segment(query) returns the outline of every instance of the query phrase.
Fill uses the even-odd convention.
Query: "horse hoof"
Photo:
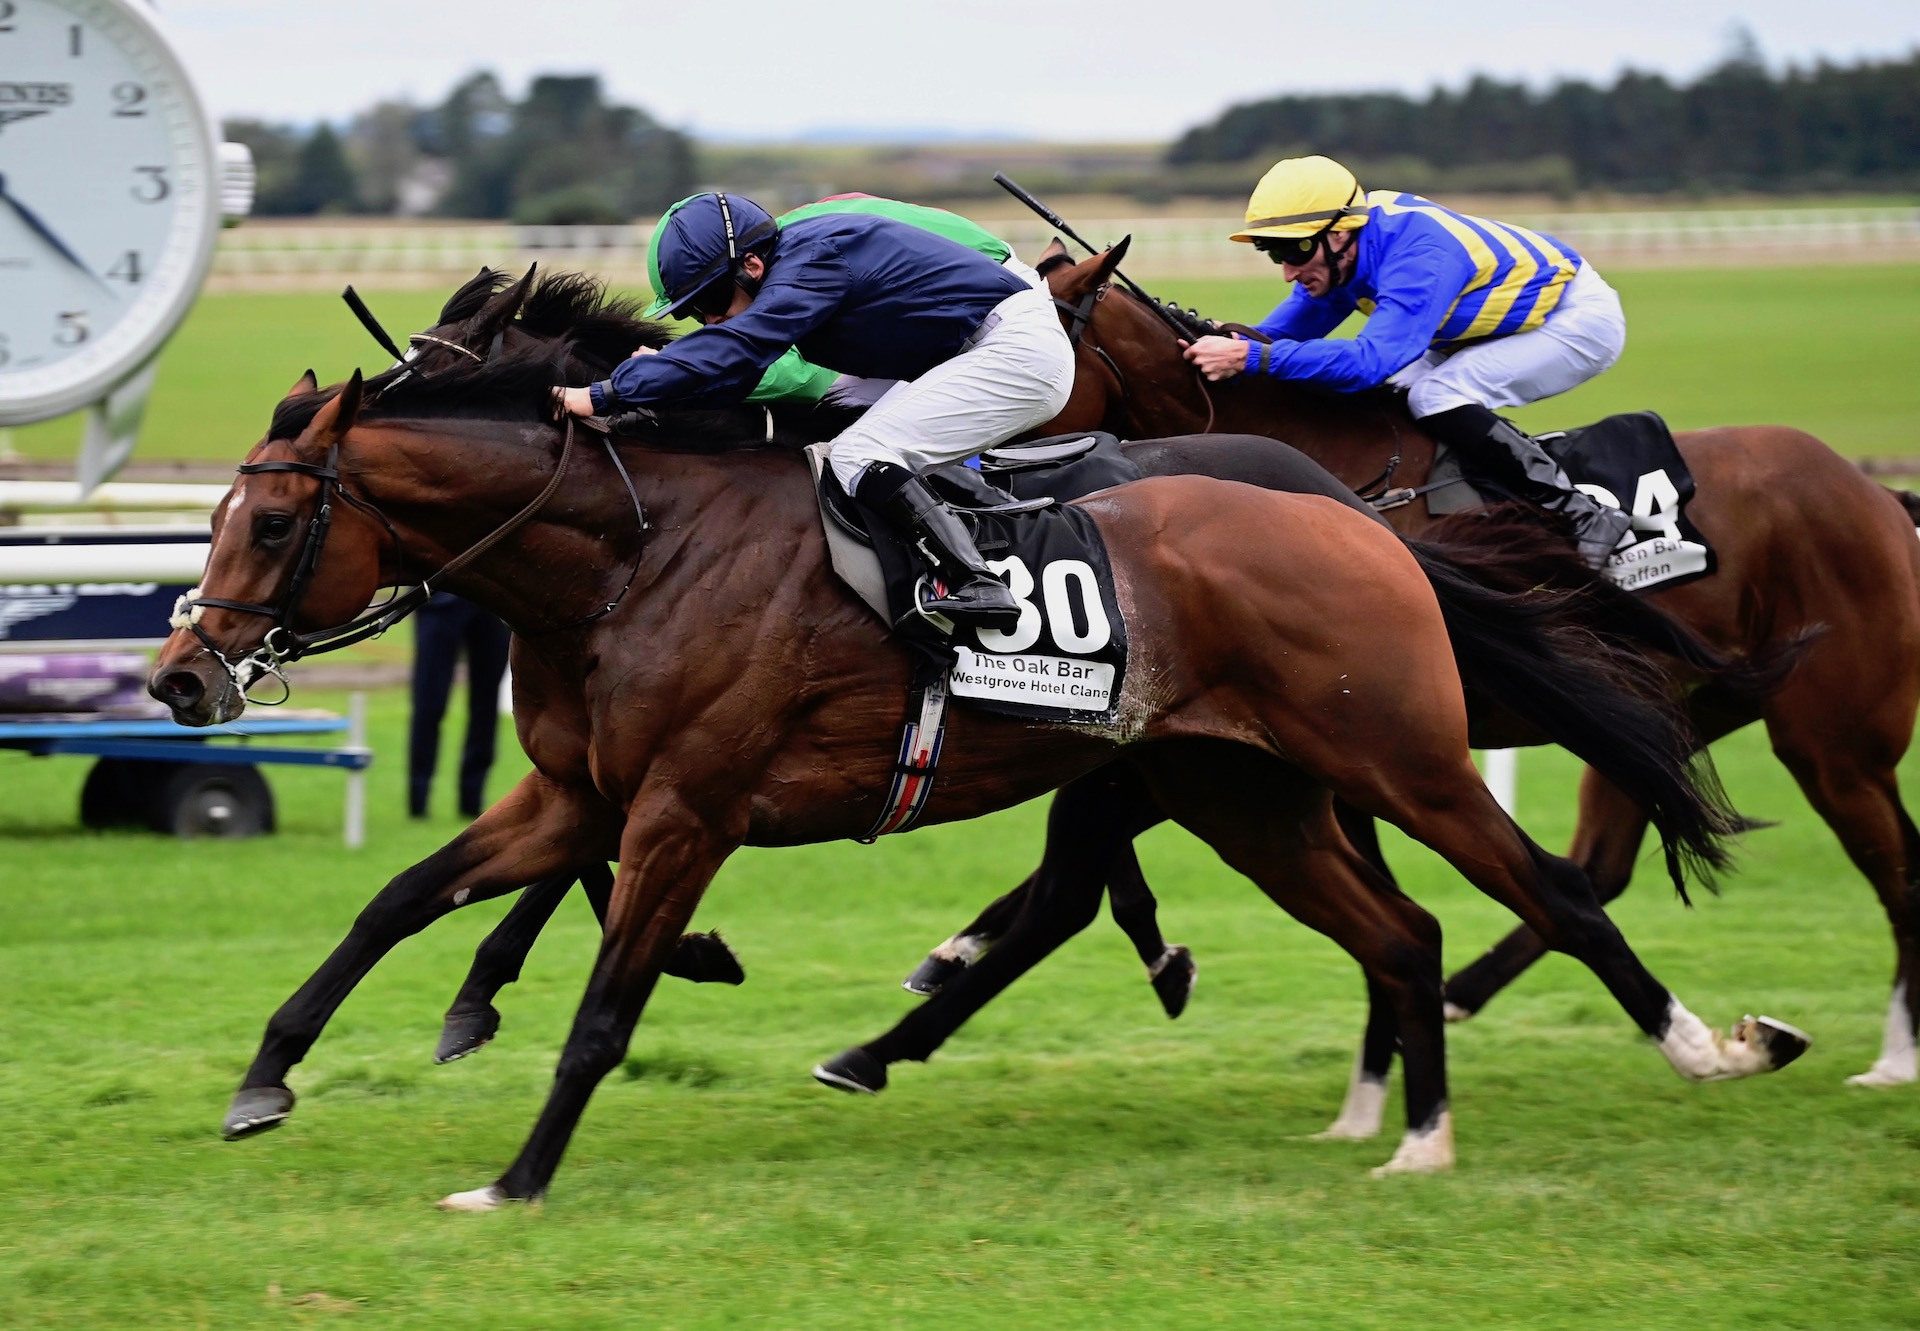
[[[1771,1070],[1779,1070],[1790,1064],[1803,1054],[1811,1044],[1811,1037],[1794,1026],[1763,1015],[1757,1018],[1747,1017],[1736,1031],[1737,1037],[1749,1040],[1765,1052]]]
[[[908,992],[921,996],[930,996],[937,993],[968,967],[963,960],[929,955],[902,983],[902,987]]]
[[[451,1212],[479,1213],[497,1210],[511,1201],[496,1184],[477,1189],[453,1194],[443,1198],[436,1204],[438,1209]]]
[[[665,973],[699,984],[716,983],[738,986],[747,978],[738,957],[717,932],[687,934],[680,939],[665,969]]]
[[[499,1012],[490,1005],[478,1010],[449,1012],[444,1020],[443,1031],[434,1054],[435,1064],[443,1064],[463,1058],[490,1043],[497,1033],[501,1020]]]
[[[1889,1065],[1885,1060],[1878,1062],[1866,1072],[1847,1077],[1846,1085],[1869,1088],[1885,1088],[1913,1084],[1916,1080],[1916,1071],[1912,1065]]]
[[[815,1067],[812,1074],[816,1080],[827,1086],[850,1093],[877,1094],[887,1086],[887,1066],[859,1047],[855,1047]]]
[[[1197,967],[1188,948],[1181,946],[1169,946],[1150,971],[1151,983],[1168,1018],[1177,1019],[1185,1009],[1197,979]]]
[[[1450,1171],[1454,1164],[1454,1147],[1450,1113],[1443,1109],[1434,1125],[1422,1131],[1409,1132],[1403,1139],[1392,1158],[1386,1163],[1370,1171],[1372,1177],[1379,1178],[1402,1174],[1428,1174]]]
[[[223,1123],[222,1134],[225,1140],[234,1140],[276,1128],[290,1116],[295,1103],[295,1095],[285,1086],[243,1088],[236,1093]]]

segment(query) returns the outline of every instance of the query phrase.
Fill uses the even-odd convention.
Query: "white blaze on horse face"
[[[1916,1056],[1916,1045],[1912,1019],[1907,1009],[1907,982],[1903,976],[1893,988],[1884,1031],[1882,1051],[1876,1063],[1866,1072],[1847,1078],[1847,1084],[1868,1087],[1884,1087],[1911,1083],[1920,1079],[1920,1060]]]
[[[1443,1106],[1429,1127],[1407,1133],[1389,1162],[1370,1171],[1375,1178],[1405,1173],[1429,1173],[1449,1171],[1453,1166],[1455,1159],[1450,1110]]]

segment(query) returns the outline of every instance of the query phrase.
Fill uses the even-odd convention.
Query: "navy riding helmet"
[[[675,205],[661,219],[655,253],[657,264],[656,289],[662,297],[649,314],[684,317],[698,310],[722,310],[731,299],[732,280],[742,258],[749,253],[768,254],[778,229],[772,215],[750,199],[719,192],[695,195]]]

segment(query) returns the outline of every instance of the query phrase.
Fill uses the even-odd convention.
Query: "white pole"
[[[361,849],[365,842],[365,768],[349,769],[346,786],[343,833],[346,847],[351,850]],[[349,719],[348,738],[350,747],[364,751],[367,741],[366,716],[366,694],[362,691],[354,691],[349,695],[348,713]]]
[[[1517,790],[1517,749],[1484,750],[1483,769],[1485,782],[1499,805],[1510,817],[1515,813]]]

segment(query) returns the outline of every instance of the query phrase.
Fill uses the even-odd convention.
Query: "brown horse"
[[[1807,432],[1759,425],[1687,431],[1675,437],[1697,484],[1689,515],[1719,555],[1716,574],[1646,598],[1726,654],[1759,659],[1805,641],[1809,645],[1782,686],[1763,697],[1708,686],[1691,693],[1690,706],[1698,731],[1707,743],[1756,720],[1764,721],[1774,750],[1877,893],[1892,927],[1897,963],[1882,1054],[1853,1084],[1883,1086],[1916,1080],[1915,1035],[1920,1026],[1920,835],[1901,800],[1895,768],[1909,745],[1920,700],[1920,547],[1908,505]],[[1181,356],[1180,340],[1163,315],[1109,280],[1112,265],[1104,255],[1074,264],[1057,248],[1041,262],[1058,301],[1084,312],[1074,398],[1051,430],[1106,428],[1128,437],[1202,430],[1273,435],[1302,450],[1352,486],[1419,489],[1428,478],[1435,447],[1393,393],[1328,394],[1257,374],[1208,385]],[[1579,823],[1569,856],[1589,872],[1604,902],[1625,890],[1647,823],[1635,796],[1589,770],[1582,782]],[[1447,983],[1450,1017],[1469,1017],[1543,954],[1542,940],[1522,926]],[[1433,523],[1423,496],[1385,514],[1402,532],[1425,532]]]
[[[317,393],[311,373],[297,384],[216,513],[208,568],[154,666],[148,687],[187,725],[238,717],[250,678],[336,639],[380,587],[432,582],[483,603],[515,628],[516,725],[535,770],[450,844],[381,889],[328,960],[274,1016],[224,1123],[230,1137],[278,1125],[295,1103],[285,1079],[354,986],[396,943],[456,908],[598,861],[618,859],[601,948],[544,1109],[522,1151],[496,1182],[442,1203],[466,1211],[542,1196],[595,1085],[623,1056],[636,1019],[715,871],[735,847],[842,839],[866,830],[890,778],[909,658],[828,570],[809,477],[799,458],[772,452],[703,453],[608,441],[618,477],[568,484],[576,436],[544,419],[548,385],[604,374],[607,367],[543,351],[425,377],[405,368]],[[1133,656],[1114,726],[1040,726],[962,710],[953,719],[927,821],[965,819],[1067,785],[1101,817],[1100,783],[1132,782],[1287,909],[1347,947],[1392,1010],[1406,1064],[1408,1133],[1387,1171],[1441,1169],[1451,1162],[1437,924],[1356,857],[1332,820],[1334,796],[1404,828],[1594,971],[1685,1076],[1740,1077],[1782,1066],[1805,1047],[1804,1036],[1764,1019],[1716,1036],[1647,972],[1599,908],[1582,872],[1533,845],[1489,797],[1469,759],[1465,710],[1446,623],[1422,568],[1393,534],[1340,504],[1206,479],[1174,477],[1112,490],[1083,504],[1110,549]],[[1062,935],[1064,913],[1034,905],[1035,938],[1006,943],[948,989],[955,1002],[992,988]],[[1637,707],[1590,668],[1535,656],[1576,707]],[[1479,625],[1491,646],[1527,647],[1531,613],[1523,605]],[[1724,820],[1693,790],[1692,831],[1705,842]],[[1685,794],[1683,758],[1668,753],[1666,777]]]

